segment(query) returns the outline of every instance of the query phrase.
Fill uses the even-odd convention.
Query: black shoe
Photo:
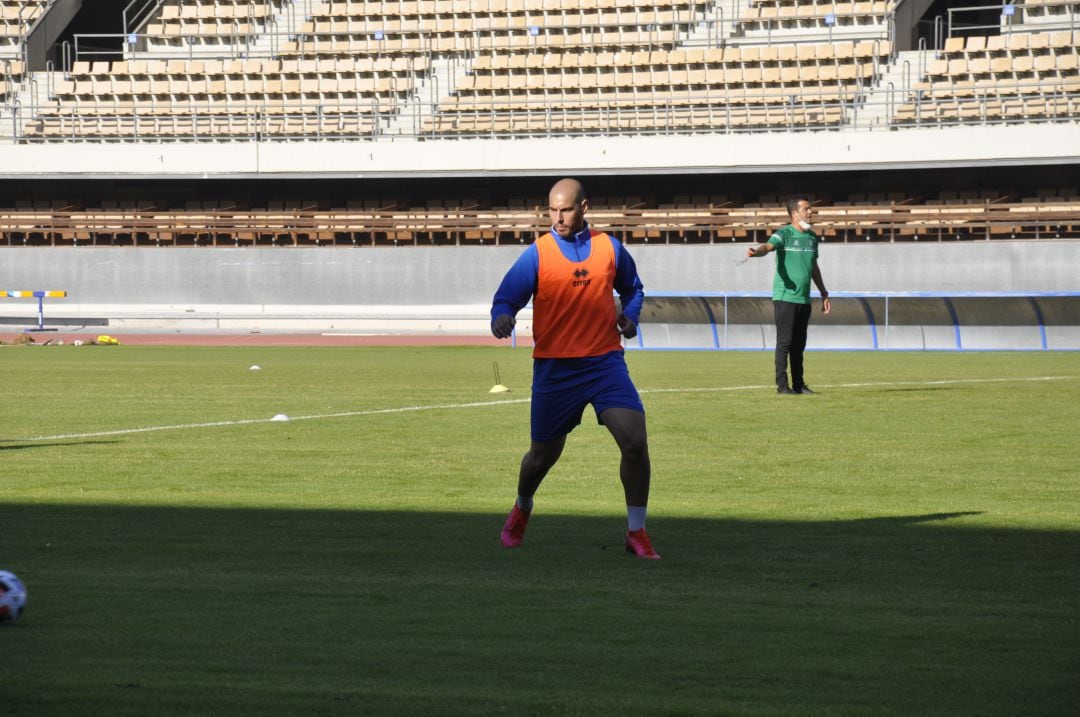
[[[783,395],[796,395],[800,392],[790,388],[787,386],[777,386],[777,393]]]
[[[807,386],[803,386],[794,390],[795,393],[802,394],[810,395],[814,395],[818,392],[812,390]]]

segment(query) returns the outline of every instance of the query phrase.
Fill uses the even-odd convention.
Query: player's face
[[[796,220],[801,220],[811,225],[814,212],[813,208],[808,201],[802,199],[792,213],[792,217]]]
[[[549,197],[549,213],[552,227],[560,237],[569,238],[584,226],[584,215],[588,208],[588,203],[587,199],[578,200],[574,194],[555,190]]]

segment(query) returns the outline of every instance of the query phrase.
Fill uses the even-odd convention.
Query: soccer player
[[[628,514],[625,551],[643,559],[660,559],[645,530],[651,470],[643,405],[626,366],[621,339],[635,337],[644,294],[634,261],[620,241],[589,226],[584,217],[590,206],[583,185],[575,179],[560,179],[549,193],[550,230],[523,252],[504,277],[494,297],[491,312],[493,336],[501,339],[511,336],[518,312],[533,298],[534,361],[531,408],[531,443],[520,464],[516,501],[501,531],[501,542],[507,549],[521,546],[536,491],[564,450],[567,434],[580,424],[586,404],[592,404],[599,423],[607,428],[621,451],[620,474]],[[616,306],[613,291],[618,293],[621,311]]]
[[[775,376],[778,395],[815,394],[805,383],[803,355],[807,341],[807,332],[812,310],[810,295],[811,279],[822,296],[822,310],[825,315],[831,312],[831,305],[818,264],[818,238],[812,229],[813,208],[806,195],[796,195],[789,199],[786,206],[791,221],[772,235],[767,242],[747,249],[747,257],[761,257],[774,250],[777,254],[773,291],[774,315],[776,329]],[[790,357],[791,383],[788,383],[787,370]]]

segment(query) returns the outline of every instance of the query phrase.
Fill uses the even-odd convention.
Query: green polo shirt
[[[810,291],[813,267],[818,257],[818,238],[812,231],[804,232],[789,224],[778,230],[769,238],[768,243],[775,247],[776,259],[776,270],[773,289],[773,300],[802,304],[810,304]]]

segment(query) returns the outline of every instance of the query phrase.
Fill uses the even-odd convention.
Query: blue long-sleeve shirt
[[[525,250],[507,272],[494,296],[491,312],[492,322],[498,315],[507,314],[514,316],[529,303],[537,288],[539,265],[539,254],[535,243]],[[644,290],[633,259],[621,242],[611,236],[616,258],[616,270],[614,289],[619,297],[623,313],[637,325],[644,298]],[[550,232],[564,256],[569,260],[577,262],[589,258],[591,251],[590,229],[587,224],[569,239],[562,238],[554,230]]]

